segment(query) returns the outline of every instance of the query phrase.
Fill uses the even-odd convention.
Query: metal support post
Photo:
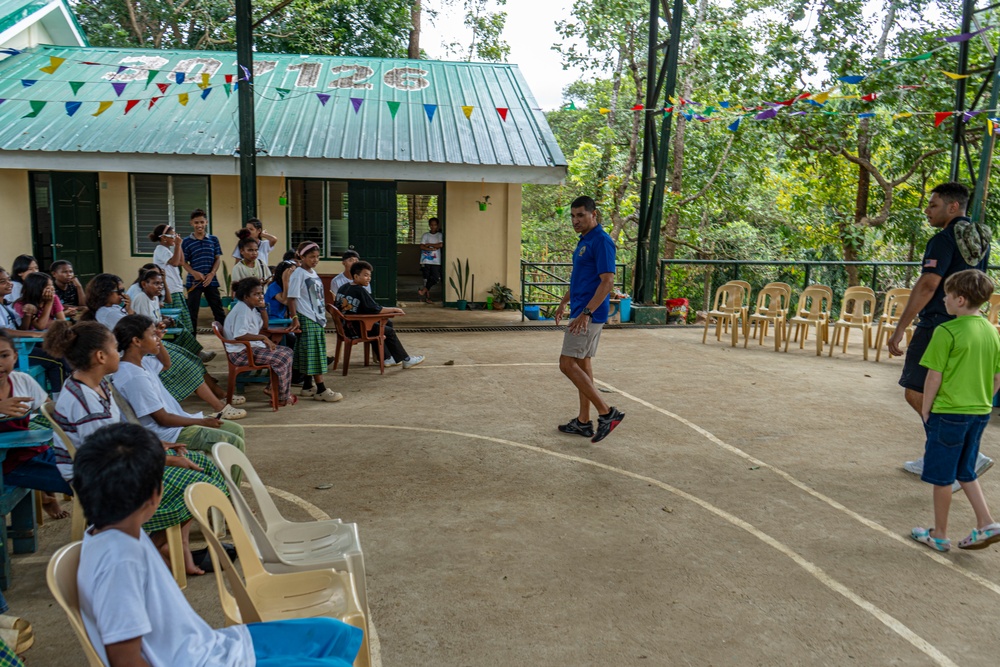
[[[950,181],[958,181],[959,177],[964,139],[965,122],[963,113],[966,109],[966,92],[967,86],[965,77],[956,81],[956,101],[955,108],[957,112],[954,119],[953,141],[951,153],[950,176]],[[976,0],[963,0],[963,6],[961,27],[959,32],[966,33],[970,31]],[[969,40],[959,43],[959,56],[956,72],[961,75],[968,74]],[[974,177],[970,172],[970,179]]]
[[[240,185],[242,222],[257,216],[256,159],[256,136],[254,111],[252,9],[250,0],[235,0],[237,56],[238,70],[236,78],[238,82]]]

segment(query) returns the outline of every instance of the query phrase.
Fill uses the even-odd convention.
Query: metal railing
[[[569,285],[569,277],[572,267],[572,262],[529,262],[521,259],[521,300],[522,322],[525,318],[524,306],[537,306],[541,307],[558,306]],[[615,287],[628,292],[628,265],[619,262],[616,267]]]

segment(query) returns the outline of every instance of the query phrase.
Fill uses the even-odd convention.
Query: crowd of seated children
[[[220,397],[226,393],[205,370],[203,363],[195,356],[183,349],[170,343],[164,343],[172,362],[169,368],[164,369],[161,378],[167,390],[180,402],[194,393],[224,419],[240,419],[246,416],[247,411],[234,407],[246,401],[244,397],[233,397],[233,404],[225,404]],[[96,320],[111,331],[122,318],[132,313],[120,278],[113,274],[98,274],[88,284],[86,289],[87,313],[82,317],[83,321]]]
[[[111,393],[111,388],[106,378],[119,370],[120,361],[117,340],[110,330],[98,322],[86,321],[74,325],[57,321],[46,334],[45,345],[50,353],[68,360],[74,370],[55,404],[54,419],[65,432],[79,454],[86,449],[86,438],[102,427],[122,421],[122,415]],[[165,529],[180,524],[184,542],[185,570],[194,575],[205,573],[194,564],[188,544],[191,516],[184,502],[183,494],[186,487],[200,481],[209,482],[225,492],[227,487],[221,474],[202,452],[189,452],[182,445],[155,440],[167,452],[166,467],[162,474],[163,498],[158,508],[147,517],[141,526],[161,549],[166,547]],[[64,479],[73,483],[73,459],[60,441],[53,442],[56,463]],[[85,506],[84,512],[90,522],[94,520]],[[81,487],[74,485],[78,493]]]
[[[327,322],[324,289],[322,282],[315,269],[319,262],[320,250],[316,243],[307,241],[300,244],[297,250],[299,265],[293,272],[286,291],[286,300],[293,327],[301,329],[294,351],[294,368],[304,375],[301,396],[328,402],[337,402],[343,399],[343,395],[325,386],[323,376],[330,362],[326,355],[325,327]]]
[[[353,282],[343,285],[336,294],[336,305],[343,315],[354,314],[366,315],[371,314],[404,314],[402,309],[391,307],[384,307],[378,304],[366,288],[370,285],[372,269],[372,264],[359,259],[351,265],[351,271]],[[394,330],[392,321],[388,320],[385,326],[385,339],[384,343],[386,355],[385,366],[402,365],[405,370],[424,362],[424,356],[411,356],[405,351]],[[350,335],[353,330],[355,337],[360,335],[357,322],[345,322],[345,331]],[[379,324],[374,324],[373,330],[377,335]],[[377,358],[378,346],[372,345]]]
[[[291,394],[293,352],[290,348],[276,345],[271,338],[262,332],[266,327],[264,308],[263,285],[257,277],[248,277],[233,284],[234,293],[237,300],[224,324],[224,333],[227,340],[248,341],[252,349],[253,361],[259,365],[269,365],[278,376],[279,392],[279,405],[283,406],[297,403],[297,398]],[[238,366],[246,365],[250,361],[245,345],[226,344],[226,351],[231,363]]]
[[[62,304],[67,319],[75,320],[85,309],[82,303],[84,290],[74,271],[72,264],[66,260],[57,260],[50,265],[49,272],[53,279],[55,292]]]
[[[130,306],[134,314],[143,315],[166,328],[172,327],[175,323],[173,319],[164,317],[161,311],[161,298],[164,291],[164,277],[161,269],[154,265],[151,269],[145,270],[141,275],[138,282],[139,290],[130,301]],[[206,352],[197,341],[194,335],[181,327],[175,327],[181,329],[175,335],[171,343],[184,349],[196,356],[204,363],[210,362],[215,355],[210,352]]]
[[[12,338],[38,337],[38,333],[22,330],[22,320],[12,305],[7,302],[14,284],[10,275],[0,266],[0,331]],[[41,367],[44,372],[50,391],[57,394],[60,390],[65,379],[71,373],[68,366],[63,360],[53,357],[36,344],[29,353],[29,365]]]

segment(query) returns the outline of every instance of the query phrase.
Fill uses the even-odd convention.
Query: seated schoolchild
[[[164,290],[164,279],[162,271],[158,266],[144,272],[138,282],[140,289],[130,301],[133,313],[150,318],[164,329],[174,326],[174,320],[164,317],[161,312],[161,301]],[[204,363],[211,361],[215,356],[215,352],[206,352],[191,333],[181,327],[176,327],[181,329],[174,337],[171,343],[184,349],[196,356]]]
[[[165,388],[159,374],[171,364],[170,356],[161,343],[160,330],[151,319],[142,315],[128,315],[120,320],[113,331],[122,357],[118,369],[112,377],[114,386],[130,405],[141,423],[165,442],[175,442],[194,450],[209,452],[216,442],[228,442],[245,452],[245,433],[243,428],[234,422],[185,412],[179,403]]]
[[[371,280],[372,265],[360,259],[351,268],[353,282],[340,288],[336,296],[337,308],[344,314],[403,314],[403,309],[392,307],[384,307],[378,304],[367,290]],[[409,356],[396,336],[391,319],[386,323],[384,344],[387,356],[385,366],[393,366],[401,364],[405,370],[424,362],[425,356]],[[346,324],[356,331],[357,323],[349,322]],[[372,331],[377,333],[379,325],[375,324]],[[377,358],[378,346],[372,345]]]
[[[57,260],[50,265],[49,272],[54,281],[54,287],[56,295],[62,303],[66,317],[73,320],[86,309],[82,302],[84,290],[74,271],[72,264],[66,260]]]
[[[259,241],[252,236],[250,231],[245,228],[236,233],[240,239],[237,247],[240,254],[240,261],[234,265],[232,273],[232,282],[234,283],[248,277],[255,277],[266,283],[271,274],[269,267],[259,255]]]
[[[89,321],[70,326],[67,322],[56,322],[46,334],[45,344],[51,353],[66,357],[73,368],[73,375],[68,379],[55,407],[54,419],[65,432],[76,450],[77,457],[86,449],[87,438],[101,427],[122,422],[122,415],[113,397],[106,377],[118,370],[120,359],[116,339],[108,329],[96,322]],[[182,445],[162,442],[140,425],[137,430],[149,434],[149,438],[167,452],[166,469],[161,468],[163,501],[155,512],[151,512],[142,525],[159,547],[166,547],[165,529],[180,524],[183,539],[186,571],[191,575],[205,574],[195,564],[188,545],[191,516],[184,502],[184,490],[192,484],[201,481],[211,483],[226,492],[226,481],[207,456],[200,452],[187,452]],[[53,444],[57,465],[64,479],[73,483],[73,459],[58,438]],[[95,518],[84,505],[84,514],[91,523]],[[73,484],[74,489],[78,494],[81,486]]]
[[[265,323],[260,311],[264,308],[263,287],[259,279],[250,276],[233,284],[233,290],[237,300],[224,324],[225,339],[232,340],[249,341],[253,351],[253,360],[256,365],[269,365],[279,377],[279,405],[296,404],[297,398],[290,393],[293,356],[292,348],[278,346],[266,335],[262,333]],[[231,363],[238,365],[246,365],[249,361],[246,346],[226,344],[226,350]]]
[[[14,283],[6,271],[0,266],[0,331],[12,338],[39,338],[39,333],[23,330],[21,317],[12,305],[8,305],[4,300],[11,292]],[[29,354],[29,365],[42,368],[46,376],[46,381],[54,394],[58,394],[65,379],[71,372],[69,367],[64,360],[55,358],[43,350],[40,345],[34,345]]]
[[[232,404],[226,404],[219,398],[219,394],[225,395],[223,391],[206,371],[202,362],[195,355],[167,341],[164,345],[170,355],[171,365],[163,370],[161,378],[166,389],[180,402],[194,393],[225,419],[240,419],[246,416],[246,411],[233,407],[246,401],[243,396],[234,396]],[[120,278],[113,274],[98,274],[86,286],[87,313],[82,317],[83,321],[96,320],[112,331],[119,321],[127,315],[133,314]]]
[[[6,485],[40,490],[44,493],[42,506],[52,519],[61,519],[70,515],[60,508],[56,493],[71,494],[71,489],[58,470],[54,451],[47,445],[9,449],[3,462],[3,478]],[[30,430],[32,416],[48,399],[47,394],[30,375],[16,371],[17,357],[13,339],[0,330],[0,433]]]
[[[64,308],[54,289],[52,277],[39,271],[25,276],[20,297],[13,303],[13,309],[22,318],[21,329],[29,331],[45,331],[53,320],[65,320]]]
[[[78,573],[80,608],[87,634],[103,662],[110,667],[145,665],[152,667],[349,667],[360,650],[363,631],[331,618],[296,619],[212,629],[193,609],[171,577],[155,547],[142,530],[166,498],[159,491],[164,469],[164,453],[154,435],[139,426],[121,424],[103,428],[89,436],[74,461],[73,483],[85,513],[93,525],[85,532]]]
[[[353,278],[350,272],[351,267],[360,260],[360,256],[356,251],[348,249],[343,252],[341,257],[341,261],[344,268],[343,272],[334,277],[331,282],[330,290],[335,296],[340,288],[353,282]],[[371,288],[369,284],[366,288],[370,294]]]
[[[32,255],[23,254],[16,257],[13,261],[11,269],[11,276],[13,283],[12,289],[7,298],[7,303],[12,304],[20,297],[23,286],[23,282],[26,276],[39,271],[39,265],[36,259]]]

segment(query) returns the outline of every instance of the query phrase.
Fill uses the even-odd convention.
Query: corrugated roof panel
[[[516,65],[294,55],[255,53],[256,122],[261,160],[276,157],[535,167],[565,166],[566,162]],[[0,150],[179,155],[233,156],[238,146],[238,94],[225,95],[223,76],[237,72],[235,53],[37,46],[0,64]],[[49,63],[49,56],[67,59],[52,75],[38,70]],[[213,74],[204,100],[199,73],[207,68]],[[31,100],[47,102],[37,117],[27,119]],[[72,119],[67,116],[65,102],[83,103]],[[93,116],[102,100],[114,104],[100,116]],[[85,83],[75,96],[70,89],[69,81]],[[139,100],[126,116],[123,111],[127,100]],[[174,71],[186,71],[185,81],[176,84]],[[111,82],[127,84],[119,98]],[[437,105],[432,119],[428,118],[425,105]],[[178,94],[188,93],[188,105],[180,105]],[[466,118],[462,106],[474,106],[471,118]],[[388,102],[400,103],[393,119]],[[510,109],[504,122],[496,107]],[[149,68],[158,72],[147,85]],[[362,100],[356,112],[350,98]],[[29,87],[23,86],[22,79],[37,81]],[[317,94],[330,96],[324,106]],[[164,93],[155,84],[168,85]],[[138,69],[117,69],[132,64]],[[150,110],[152,97],[160,97]]]

